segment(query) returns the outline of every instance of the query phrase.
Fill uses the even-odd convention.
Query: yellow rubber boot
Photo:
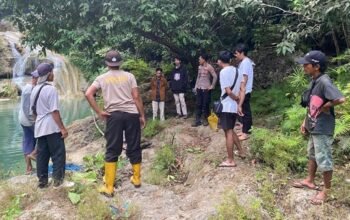
[[[117,169],[117,165],[116,162],[105,162],[105,171],[104,180],[105,184],[99,190],[99,192],[107,196],[108,197],[113,197],[114,191],[114,185],[116,174]]]
[[[140,173],[141,169],[141,163],[137,163],[139,164],[132,164],[133,175],[130,180],[131,180],[131,183],[137,188],[139,188],[141,185],[141,177]]]

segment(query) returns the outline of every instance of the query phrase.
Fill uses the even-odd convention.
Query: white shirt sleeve
[[[59,112],[59,97],[56,89],[54,88],[52,88],[50,92],[48,100],[49,102],[49,111],[52,112],[56,111],[57,109]]]

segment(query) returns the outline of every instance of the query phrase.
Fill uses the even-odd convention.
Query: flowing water
[[[18,51],[21,34],[16,32],[0,33],[8,41],[11,49],[14,62],[13,69],[13,80],[19,87],[23,87],[26,83],[30,81],[30,77],[24,75],[31,72],[38,64],[41,60],[49,61],[54,64],[54,84],[60,95],[60,112],[63,120],[66,126],[78,119],[84,118],[91,114],[89,106],[83,96],[82,89],[86,86],[86,82],[83,80],[82,75],[77,68],[71,65],[63,56],[47,50],[45,58],[39,53],[40,47],[32,50],[27,47],[23,47],[21,52]],[[18,121],[18,113],[20,102],[19,100],[0,100],[0,172],[6,172],[10,170],[15,170],[19,172],[24,171],[25,165],[22,150],[22,136],[23,132],[21,126]]]

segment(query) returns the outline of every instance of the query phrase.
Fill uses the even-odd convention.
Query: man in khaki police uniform
[[[134,75],[125,71],[119,69],[122,62],[122,57],[118,51],[112,50],[105,55],[105,62],[108,67],[109,71],[97,77],[91,86],[87,90],[85,95],[91,106],[101,119],[106,120],[106,126],[105,137],[107,142],[105,158],[105,185],[99,191],[107,196],[113,196],[114,190],[114,183],[116,175],[118,157],[119,157],[122,151],[123,139],[123,132],[125,132],[125,137],[127,145],[126,154],[130,160],[133,170],[133,175],[130,182],[136,187],[141,187],[141,182],[140,175],[142,156],[140,144],[141,132],[141,127],[145,127],[145,118],[142,100],[138,90],[137,83]],[[94,98],[94,94],[101,88],[104,102],[104,109],[102,110],[99,108]]]

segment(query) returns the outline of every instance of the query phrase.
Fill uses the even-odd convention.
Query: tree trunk
[[[342,27],[345,40],[347,47],[348,48],[350,49],[350,33],[348,33],[348,31],[350,32],[350,26],[346,24],[342,23]]]
[[[340,49],[336,34],[335,30],[334,30],[332,26],[332,35],[333,41],[336,51],[337,56],[341,55],[340,54]],[[341,65],[340,61],[338,61],[338,65]]]

